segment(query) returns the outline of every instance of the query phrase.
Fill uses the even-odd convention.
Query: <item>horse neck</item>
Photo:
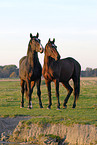
[[[55,60],[49,56],[45,55],[44,58],[44,66],[46,71],[49,70],[49,66],[53,63],[55,62]]]
[[[39,63],[38,55],[36,51],[30,51],[27,56],[28,60],[28,64],[30,64],[33,68],[37,63],[38,61]]]

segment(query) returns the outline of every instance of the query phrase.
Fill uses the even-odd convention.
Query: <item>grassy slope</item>
[[[57,100],[55,94],[55,88],[53,82],[52,85],[52,100],[53,104],[51,110],[47,110],[48,101],[47,90],[47,89],[43,79],[42,82],[41,88],[42,94],[42,100],[44,108],[42,109],[39,108],[38,102],[38,98],[36,94],[36,86],[34,89],[32,100],[33,105],[33,109],[29,110],[27,109],[28,103],[28,102],[25,98],[25,108],[20,108],[21,95],[20,90],[20,82],[18,81],[0,81],[0,115],[1,117],[5,117],[9,116],[11,117],[19,115],[27,115],[37,117],[32,119],[31,121],[36,122],[38,121],[41,125],[42,122],[45,123],[49,122],[54,123],[63,123],[68,125],[69,124],[77,123],[86,124],[93,124],[97,125],[97,79],[82,79],[81,82],[81,91],[79,99],[77,103],[77,105],[76,109],[72,109],[73,99],[73,92],[69,100],[67,105],[67,109],[62,109],[63,101],[67,93],[66,89],[60,84],[60,96],[61,108],[60,110],[56,110],[57,106]],[[71,84],[72,86],[72,82],[70,82]]]

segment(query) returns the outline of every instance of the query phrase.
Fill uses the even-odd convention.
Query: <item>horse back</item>
[[[59,60],[59,66],[61,66],[60,81],[63,81],[63,77],[65,81],[67,81],[74,77],[80,77],[81,68],[80,64],[73,58],[69,57],[64,59]]]

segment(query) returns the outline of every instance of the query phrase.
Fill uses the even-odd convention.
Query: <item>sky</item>
[[[15,64],[18,68],[19,66],[19,59],[27,54],[28,45],[30,38],[30,34],[31,32],[34,36],[35,35],[39,32],[39,37],[41,40],[42,45],[45,47],[45,46],[49,39],[49,37],[52,41],[54,37],[55,39],[55,44],[57,45],[57,49],[59,52],[61,56],[61,58],[72,57],[76,59],[81,65],[81,69],[84,70],[88,67],[93,68],[91,69],[97,68],[97,0],[0,0],[0,65],[6,65]],[[45,54],[37,54],[39,55],[39,59],[42,65],[43,65],[44,55]]]

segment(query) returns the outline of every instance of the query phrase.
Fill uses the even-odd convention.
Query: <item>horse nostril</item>
[[[41,47],[40,49],[40,53],[43,53],[43,49]]]

